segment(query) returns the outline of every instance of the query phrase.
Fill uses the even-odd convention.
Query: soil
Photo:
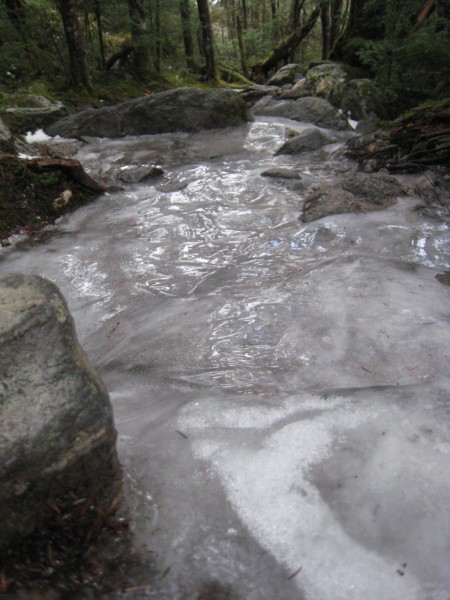
[[[70,212],[94,199],[101,191],[99,187],[95,188],[95,182],[81,182],[74,172],[81,168],[76,161],[41,160],[37,159],[28,160],[19,158],[12,155],[0,155],[0,239],[3,245],[8,245],[7,238],[13,234],[22,233],[31,235],[54,221],[64,213]]]

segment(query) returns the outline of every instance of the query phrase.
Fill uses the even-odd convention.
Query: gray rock
[[[305,77],[305,86],[313,90],[313,95],[321,97],[329,101],[335,108],[340,108],[342,100],[344,88],[349,79],[349,75],[342,64],[330,62],[326,62],[315,66],[308,70]]]
[[[349,129],[350,127],[345,117],[327,101],[322,98],[312,97],[306,97],[293,101],[285,100],[275,101],[273,100],[265,105],[255,106],[254,113],[260,115],[282,117],[304,122],[310,122],[320,127],[341,130]]]
[[[91,498],[106,513],[120,499],[121,477],[115,446],[116,437],[109,398],[106,388],[89,363],[77,340],[72,319],[60,291],[50,282],[37,276],[9,275],[0,279],[0,345],[2,359],[0,363],[0,520],[0,548],[8,546],[37,529],[43,531],[55,515],[55,506],[73,506],[76,498]]]
[[[160,168],[153,165],[140,165],[136,166],[132,165],[130,166],[126,166],[121,169],[117,177],[121,181],[128,183],[137,183],[149,179],[158,177],[164,174],[164,171]]]
[[[136,135],[166,133],[178,131],[194,132],[209,129],[240,125],[252,120],[244,100],[239,94],[230,90],[221,89],[203,90],[195,88],[180,88],[140,98],[113,106],[96,109],[89,109],[68,117],[46,128],[46,133],[53,136],[60,135],[64,137],[77,138],[85,136],[117,138],[129,135]]]
[[[333,138],[317,128],[309,128],[288,140],[276,151],[275,155],[288,154],[290,155],[295,154],[299,154],[306,151],[313,151],[318,149],[327,144],[336,142],[336,138]]]
[[[301,179],[301,173],[299,170],[295,169],[284,168],[280,167],[281,168],[272,168],[261,172],[261,176],[274,178],[289,179],[294,179],[298,180]]]
[[[405,190],[395,178],[380,173],[368,174],[358,172],[349,177],[344,178],[339,182],[328,185],[324,185],[307,197],[305,201],[301,218],[302,222],[310,222],[329,215],[352,212],[361,213],[383,209],[393,205],[397,202],[397,196],[406,194]]]
[[[386,108],[386,95],[382,88],[373,81],[368,79],[353,79],[346,84],[343,90],[341,105],[342,110],[347,114],[349,113],[353,119],[366,123],[373,123],[377,118],[389,118],[389,113]]]
[[[296,63],[292,63],[284,66],[277,71],[267,82],[269,86],[281,86],[287,84],[291,84],[303,77],[304,71],[304,67],[301,65]]]

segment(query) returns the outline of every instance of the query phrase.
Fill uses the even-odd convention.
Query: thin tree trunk
[[[245,31],[247,31],[248,27],[248,16],[246,0],[241,0],[241,7],[243,19],[243,23],[242,23],[244,32]]]
[[[202,46],[206,64],[206,75],[209,80],[214,82],[218,81],[218,73],[214,49],[213,34],[208,4],[208,0],[197,0],[197,4],[202,34]]]
[[[182,28],[186,62],[187,69],[194,69],[195,65],[194,58],[194,46],[192,34],[190,6],[189,0],[179,0],[179,4]]]
[[[322,36],[322,59],[327,59],[329,54],[330,46],[330,29],[329,8],[329,4],[323,4],[321,8],[321,14]]]
[[[136,74],[140,79],[144,80],[149,76],[150,70],[150,42],[149,37],[147,16],[144,4],[144,0],[128,0],[130,23],[130,28],[134,47],[133,58],[133,62]]]
[[[99,0],[94,0],[94,11],[97,27],[98,36],[101,62],[102,69],[105,69],[106,65],[106,61],[104,43],[102,22],[101,15],[101,9]]]
[[[330,33],[329,38],[330,52],[334,46],[339,38],[340,30],[342,26],[343,18],[343,0],[331,0],[330,7]]]
[[[161,73],[161,56],[162,52],[161,49],[162,45],[161,28],[161,14],[160,10],[161,8],[160,4],[160,0],[155,0],[155,68],[157,73]]]
[[[245,47],[243,35],[243,31],[241,21],[239,15],[236,15],[236,22],[237,32],[239,47],[241,61],[242,71],[246,79],[249,79],[249,73]]]
[[[87,62],[85,44],[75,2],[74,0],[56,0],[56,5],[61,16],[66,39],[69,56],[69,69],[71,85],[75,87],[80,87],[91,88]]]

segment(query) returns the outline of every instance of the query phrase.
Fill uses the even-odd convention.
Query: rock
[[[295,169],[283,168],[272,168],[261,172],[261,176],[268,177],[286,179],[297,179],[297,180],[301,179],[301,174],[300,170]]]
[[[132,165],[130,166],[126,166],[122,168],[117,176],[118,179],[126,183],[137,183],[151,178],[155,178],[160,176],[164,174],[164,171],[160,168],[153,165],[140,165],[136,166]]]
[[[263,97],[276,95],[280,91],[273,87],[265,85],[259,85],[255,84],[245,88],[239,92],[239,93],[249,105],[253,104]]]
[[[280,100],[294,100],[305,97],[309,97],[314,95],[314,91],[311,87],[306,84],[306,79],[302,78],[294,84],[294,86],[290,89],[282,93],[279,97]]]
[[[317,128],[309,128],[288,140],[276,151],[275,155],[288,154],[298,154],[307,151],[313,151],[318,149],[327,144],[333,143],[337,141],[335,138],[333,138]]]
[[[277,71],[267,82],[269,86],[282,86],[286,84],[291,84],[303,77],[304,71],[304,67],[301,65],[296,63],[292,63],[284,66]]]
[[[17,94],[4,97],[2,101],[5,107],[1,110],[0,115],[13,133],[22,134],[39,129],[43,128],[60,119],[67,115],[68,111],[60,101],[52,102],[48,99],[42,96],[30,94]]]
[[[119,503],[121,485],[121,474],[116,451],[116,438],[110,401],[106,388],[92,367],[77,340],[73,322],[63,297],[54,284],[40,277],[16,274],[0,278],[0,343],[2,359],[0,366],[0,534],[0,548],[4,549],[37,529],[42,532],[63,507],[72,507],[64,518],[68,521],[75,516],[77,500],[89,498],[105,514]]]
[[[347,72],[342,64],[330,62],[325,62],[309,69],[306,74],[305,79],[305,86],[312,90],[314,95],[324,98],[337,108],[341,108],[343,93],[345,85],[349,79]]]
[[[4,123],[0,117],[0,152],[10,153],[14,151],[14,142],[12,134],[8,127]]]
[[[309,122],[321,127],[339,130],[349,129],[350,127],[345,117],[327,101],[321,98],[313,97],[306,97],[293,101],[285,100],[275,101],[273,100],[265,105],[256,105],[254,110],[255,114],[261,115],[282,117],[304,122]]]
[[[396,179],[390,176],[378,173],[371,175],[359,172],[330,185],[323,185],[305,199],[301,221],[306,222],[313,221],[329,215],[351,212],[360,213],[384,209],[397,203],[397,196],[407,193]]]
[[[381,88],[374,81],[367,79],[353,79],[346,84],[342,92],[342,97],[340,106],[345,114],[350,114],[351,118],[355,120],[364,122],[366,124],[373,124],[378,118],[388,119],[390,116],[386,109],[386,100]]]
[[[195,132],[205,129],[220,128],[244,124],[252,119],[244,100],[239,94],[230,90],[220,89],[204,90],[186,87],[171,90],[149,96],[139,98],[123,103],[98,109],[89,109],[63,119],[45,129],[48,135],[60,135],[64,137],[77,138],[84,136],[117,138],[129,135],[137,135],[166,133],[178,131]]]

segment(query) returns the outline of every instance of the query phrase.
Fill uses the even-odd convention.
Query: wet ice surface
[[[47,243],[4,253],[0,273],[17,271],[41,274],[55,282],[67,297],[82,343],[110,390],[119,436],[119,450],[125,470],[137,544],[155,552],[163,578],[151,588],[134,593],[133,598],[194,599],[207,581],[224,585],[223,597],[250,600],[449,600],[450,560],[449,315],[448,288],[434,278],[450,268],[450,237],[447,223],[421,215],[413,208],[419,201],[406,197],[390,209],[365,215],[338,215],[307,224],[298,221],[303,193],[259,173],[274,166],[299,168],[306,191],[352,166],[328,155],[332,147],[303,157],[271,156],[282,143],[287,125],[302,129],[298,123],[268,119],[243,128],[192,135],[171,135],[114,141],[94,140],[79,154],[85,166],[109,174],[128,164],[159,164],[166,177],[107,195],[63,220]]]

